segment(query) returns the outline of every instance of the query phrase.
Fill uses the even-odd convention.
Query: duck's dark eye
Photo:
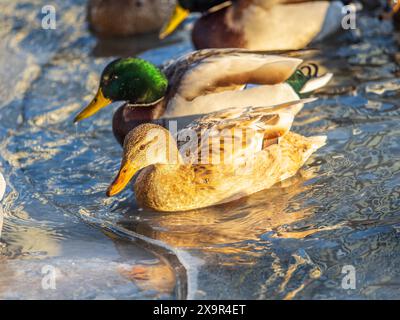
[[[102,80],[104,82],[102,83],[106,85],[115,80],[119,78],[118,77],[116,74],[112,74],[104,76]]]
[[[102,83],[103,85],[107,85],[108,84],[110,79],[109,76],[105,76],[104,78],[103,76]]]
[[[146,145],[141,145],[139,149],[143,151],[146,147]]]

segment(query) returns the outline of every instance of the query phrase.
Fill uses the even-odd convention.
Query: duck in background
[[[87,17],[90,29],[97,35],[105,37],[119,37],[135,35],[153,32],[158,32],[166,21],[171,12],[176,0],[89,0],[87,8]]]
[[[400,30],[400,1],[396,0],[388,0],[385,12],[382,13],[381,17],[386,20],[392,19],[394,26],[397,30]]]
[[[255,50],[290,50],[303,48],[312,42],[317,42],[335,33],[340,29],[343,16],[342,10],[345,5],[340,1],[284,0],[234,0],[230,1],[222,0],[211,0],[207,1],[197,0],[177,0],[177,4],[169,21],[161,31],[160,38],[164,38],[173,32],[182,21],[192,12],[202,12],[202,17],[197,20],[192,31],[192,38],[194,46],[198,49],[209,48],[245,48]]]
[[[232,109],[211,113],[196,121],[178,133],[175,140],[169,131],[160,126],[148,123],[140,125],[129,132],[124,142],[123,157],[118,175],[107,190],[107,196],[114,196],[123,190],[136,173],[140,171],[134,186],[136,198],[138,205],[160,211],[184,211],[212,206],[233,201],[268,188],[278,182],[294,176],[313,153],[325,144],[326,136],[306,137],[289,132],[294,118],[306,101],[293,101],[293,102],[273,107],[253,107]],[[178,146],[177,141],[183,142]]]
[[[122,101],[127,102],[115,112],[113,119],[113,132],[118,142],[122,145],[126,134],[139,124],[161,119],[183,119],[184,117],[209,113],[228,108],[244,108],[250,105],[255,107],[264,106],[270,106],[299,99],[303,95],[325,86],[333,75],[329,73],[319,77],[317,65],[312,64],[300,66],[304,62],[298,56],[305,52],[291,52],[281,55],[275,55],[259,52],[237,49],[211,49],[193,52],[167,64],[160,68],[144,60],[136,58],[126,58],[116,60],[107,65],[101,76],[98,92],[92,102],[75,117],[74,122],[80,121],[91,116],[113,102]],[[245,89],[247,84],[258,85]]]

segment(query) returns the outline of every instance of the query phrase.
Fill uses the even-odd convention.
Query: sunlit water
[[[10,1],[0,0],[0,168],[7,180],[7,193],[2,203],[4,218],[0,251],[0,298],[124,298],[128,299],[149,298],[250,298],[263,299],[400,298],[400,219],[399,215],[400,149],[399,132],[400,110],[399,49],[390,22],[381,23],[371,16],[358,16],[358,31],[347,32],[320,46],[324,50],[311,58],[335,74],[334,80],[319,93],[321,99],[306,106],[296,120],[293,130],[306,135],[327,134],[328,141],[294,178],[245,199],[221,206],[182,213],[158,213],[138,208],[131,189],[112,199],[105,197],[105,190],[118,168],[121,151],[111,132],[112,108],[104,109],[91,119],[75,127],[72,123],[73,115],[88,102],[96,89],[99,74],[112,55],[124,55],[155,46],[159,47],[140,55],[157,64],[191,50],[187,34],[183,32],[165,43],[159,44],[153,36],[121,42],[99,42],[86,31],[84,1],[57,1],[57,30],[44,30],[40,28],[41,10],[46,1]],[[342,268],[347,265],[354,266],[356,273],[356,290],[342,288]],[[49,289],[42,283],[48,267],[56,269],[56,289]]]

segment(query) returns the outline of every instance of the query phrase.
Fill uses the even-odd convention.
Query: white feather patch
[[[310,79],[305,85],[300,92],[301,94],[314,91],[322,87],[323,87],[332,79],[333,75],[332,73],[328,73],[323,76],[316,78]]]

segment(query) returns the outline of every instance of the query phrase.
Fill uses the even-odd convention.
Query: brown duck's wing
[[[193,52],[173,62],[166,64],[162,69],[169,80],[169,87],[167,95],[167,100],[171,99],[177,94],[186,100],[190,101],[199,96],[214,92],[218,92],[234,88],[238,89],[249,83],[256,84],[276,84],[286,81],[294,72],[302,62],[302,60],[293,56],[300,56],[300,51],[279,51],[271,53],[264,51],[253,51],[242,49],[206,49]]]
[[[288,131],[279,144],[274,144],[267,149],[256,153],[253,158],[247,158],[245,162],[237,164],[204,164],[198,163],[181,166],[186,170],[180,170],[182,176],[178,173],[176,179],[180,181],[179,186],[175,184],[173,189],[175,193],[177,188],[183,191],[184,196],[179,202],[180,207],[184,203],[185,210],[189,209],[209,206],[234,200],[270,187],[278,182],[291,177],[295,175],[299,169],[316,150],[325,144],[326,137],[322,136],[318,137],[311,137],[307,138]]]
[[[273,144],[278,143],[278,138],[284,136],[290,129],[295,116],[300,110],[305,102],[310,101],[307,99],[292,102],[273,107],[254,107],[229,109],[213,113],[205,116],[191,124],[183,130],[178,133],[178,139],[181,153],[186,163],[220,164],[219,163],[236,165],[246,160],[250,156]]]

